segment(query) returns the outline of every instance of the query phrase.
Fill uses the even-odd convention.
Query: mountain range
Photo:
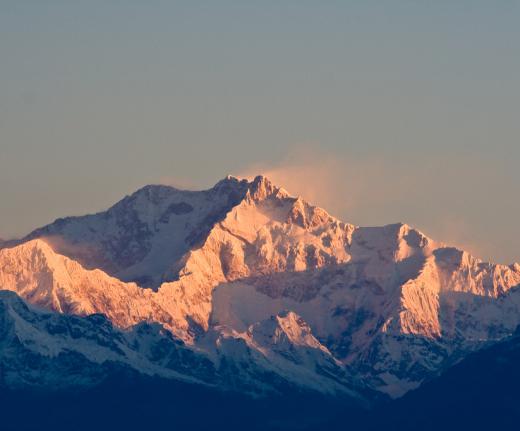
[[[301,412],[307,420],[297,426],[319,426],[333,420],[321,414],[328,405],[339,406],[334,415],[342,418],[341,412],[369,412],[394,406],[397,412],[417,399],[431,400],[432,387],[449,387],[450,377],[475,357],[487,358],[495,347],[515,343],[515,331],[520,322],[520,264],[502,265],[484,262],[464,251],[430,239],[420,231],[402,223],[378,227],[362,227],[343,222],[260,176],[250,181],[229,176],[207,191],[186,191],[162,185],[145,186],[100,214],[61,218],[17,240],[0,242],[0,386],[13,400],[19,393],[92,393],[121,375],[160,385],[163,396],[178,400],[180,390],[218,405],[226,397],[239,397],[233,401],[251,413],[262,403],[271,403],[268,412],[276,411],[273,400],[312,400],[322,423]],[[291,416],[265,423],[258,429],[288,429],[295,413]],[[360,413],[350,413],[368,426],[371,419]]]

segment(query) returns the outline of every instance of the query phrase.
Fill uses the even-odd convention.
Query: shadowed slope
[[[174,279],[179,268],[179,262],[187,251],[199,245],[205,238],[215,223],[222,219],[231,208],[243,199],[248,188],[248,183],[229,176],[217,184],[211,189],[203,191],[184,191],[171,187],[159,185],[147,186],[126,197],[106,211],[91,215],[58,219],[54,223],[38,229],[26,236],[22,241],[38,238],[45,238],[57,252],[78,261],[87,268],[98,268],[125,281],[134,281],[144,286],[158,287],[163,281]]]

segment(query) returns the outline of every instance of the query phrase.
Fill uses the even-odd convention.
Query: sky
[[[360,225],[379,225],[403,221],[418,228],[429,236],[466,249],[479,257],[503,263],[519,262],[520,106],[520,1],[502,0],[290,1],[232,1],[0,0],[0,238],[14,238],[59,217],[101,211],[145,184],[162,183],[193,189],[207,188],[228,174],[247,176],[265,173],[281,186],[316,203],[343,220]]]

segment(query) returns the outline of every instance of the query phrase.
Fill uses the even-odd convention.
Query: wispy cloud
[[[276,184],[285,188],[293,195],[301,196],[310,202],[323,207],[333,214],[344,217],[356,212],[362,208],[367,208],[394,200],[397,194],[402,194],[403,176],[393,176],[390,168],[382,158],[374,157],[367,158],[355,157],[343,157],[314,150],[308,146],[292,148],[284,158],[273,163],[255,163],[237,172],[237,176],[249,178],[259,174],[265,175]]]
[[[489,239],[481,228],[482,215],[471,211],[472,206],[478,207],[479,200],[491,193],[492,179],[486,177],[486,161],[470,155],[452,155],[447,160],[425,156],[421,159],[414,157],[397,159],[387,155],[349,156],[338,156],[305,145],[292,148],[283,159],[270,163],[255,163],[237,171],[236,176],[251,178],[258,174],[265,174],[276,184],[285,188],[292,194],[301,196],[345,221],[361,225],[379,225],[401,221],[412,225],[435,239],[467,250],[477,256],[489,259],[497,258],[497,250],[492,248]]]

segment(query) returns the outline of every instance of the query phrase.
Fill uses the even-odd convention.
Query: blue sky
[[[407,221],[434,237],[466,247],[478,255],[503,262],[520,261],[517,187],[520,182],[520,55],[520,2],[516,1],[207,1],[0,1],[0,237],[14,237],[61,216],[101,210],[146,183],[166,182],[197,188],[209,186],[229,173],[271,172],[286,188],[315,200],[345,220],[364,225]],[[288,181],[282,174],[292,172]]]

